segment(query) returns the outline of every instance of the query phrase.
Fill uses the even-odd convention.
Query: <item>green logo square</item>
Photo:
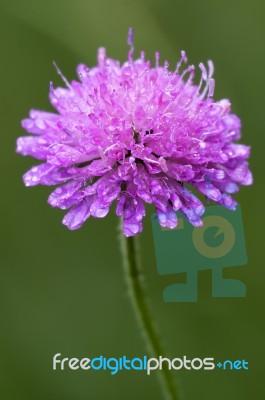
[[[177,228],[172,230],[167,230],[160,227],[156,213],[152,217],[152,223],[156,257],[158,273],[162,275],[181,273],[186,272],[188,281],[184,284],[174,284],[167,287],[164,291],[164,300],[169,302],[186,301],[197,301],[198,281],[198,271],[203,270],[212,270],[212,297],[244,297],[246,293],[246,288],[244,284],[238,280],[222,279],[223,268],[247,264],[247,260],[242,219],[240,206],[238,205],[236,211],[231,211],[221,206],[208,206],[202,219],[205,224],[201,227],[193,227],[179,211],[177,214],[179,221]]]

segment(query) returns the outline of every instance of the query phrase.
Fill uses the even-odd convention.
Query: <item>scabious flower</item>
[[[139,59],[133,60],[132,29],[127,37],[130,48],[127,61],[121,66],[118,61],[108,58],[104,48],[98,49],[98,65],[90,69],[84,65],[79,65],[77,71],[80,81],[68,82],[57,68],[67,87],[54,89],[52,82],[50,86],[50,101],[57,112],[53,113],[31,110],[29,118],[22,120],[22,127],[32,135],[20,137],[17,142],[17,152],[23,155],[29,155],[43,162],[29,170],[24,176],[25,186],[44,185],[59,185],[50,195],[48,201],[51,206],[69,210],[62,221],[70,230],[79,229],[89,217],[101,218],[106,216],[112,203],[116,201],[116,214],[123,218],[123,231],[126,236],[134,236],[142,231],[142,219],[145,215],[145,203],[154,204],[161,227],[173,228],[178,224],[176,210],[180,210],[194,226],[202,225],[201,217],[204,212],[204,205],[189,188],[193,187],[213,201],[233,210],[237,204],[230,195],[238,191],[240,185],[251,185],[252,175],[248,168],[249,146],[234,143],[240,136],[240,119],[230,112],[230,102],[225,99],[216,102],[212,98],[214,90],[213,63],[208,61],[208,71],[203,64],[199,64],[201,76],[199,84],[193,82],[195,71],[194,65],[183,67],[187,60],[184,50],[174,72],[170,72],[168,62],[161,66],[159,53],[156,53],[154,68],[146,59],[143,51]]]

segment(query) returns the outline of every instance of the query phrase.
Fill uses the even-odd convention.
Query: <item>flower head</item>
[[[57,113],[30,110],[30,117],[22,121],[23,128],[32,135],[20,137],[17,142],[17,152],[44,161],[29,170],[24,176],[25,186],[44,185],[59,185],[50,195],[48,201],[51,206],[69,210],[62,221],[71,230],[80,228],[89,217],[101,218],[106,216],[112,203],[116,202],[116,215],[123,217],[123,231],[126,236],[132,236],[142,232],[142,219],[145,214],[145,203],[154,204],[161,226],[171,228],[178,224],[176,211],[180,210],[194,226],[201,226],[201,217],[204,212],[204,204],[188,189],[190,185],[210,199],[230,209],[235,209],[237,203],[230,195],[238,191],[240,185],[252,184],[252,175],[248,168],[249,146],[234,143],[240,136],[240,119],[230,112],[230,102],[226,99],[215,102],[212,97],[214,90],[213,63],[209,61],[207,70],[203,63],[199,64],[201,79],[199,84],[194,84],[195,69],[193,65],[183,67],[187,60],[184,50],[174,72],[170,72],[168,62],[161,66],[159,53],[156,53],[154,68],[146,59],[143,51],[139,59],[133,60],[133,48],[132,29],[128,41],[131,47],[126,62],[121,65],[118,61],[108,58],[104,48],[98,49],[98,65],[90,69],[84,65],[79,65],[77,70],[80,81],[68,82],[57,68],[67,88],[55,88],[50,84],[50,101]]]

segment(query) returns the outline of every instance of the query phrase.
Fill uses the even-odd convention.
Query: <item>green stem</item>
[[[135,237],[126,238],[123,234],[121,229],[120,241],[123,260],[123,265],[126,279],[129,290],[129,295],[132,302],[136,317],[140,326],[143,335],[150,355],[157,358],[160,356],[165,356],[165,352],[161,343],[161,340],[158,334],[151,314],[141,271],[140,266],[138,249]],[[180,398],[171,373],[165,366],[158,374],[165,399],[170,400],[180,400]]]

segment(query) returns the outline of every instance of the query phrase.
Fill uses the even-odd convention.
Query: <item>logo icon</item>
[[[193,227],[183,216],[180,212],[177,212],[179,222],[177,227],[171,231],[160,227],[156,213],[152,217],[152,223],[156,257],[158,273],[162,275],[173,275],[186,272],[186,283],[174,283],[168,286],[164,290],[163,297],[166,302],[194,302],[198,300],[198,272],[204,270],[211,270],[212,276],[212,297],[245,297],[246,293],[246,287],[244,283],[236,279],[227,279],[223,277],[223,269],[230,267],[243,265],[247,263],[243,226],[240,206],[238,205],[236,211],[231,211],[221,206],[207,206],[203,219],[204,225],[200,227]]]

